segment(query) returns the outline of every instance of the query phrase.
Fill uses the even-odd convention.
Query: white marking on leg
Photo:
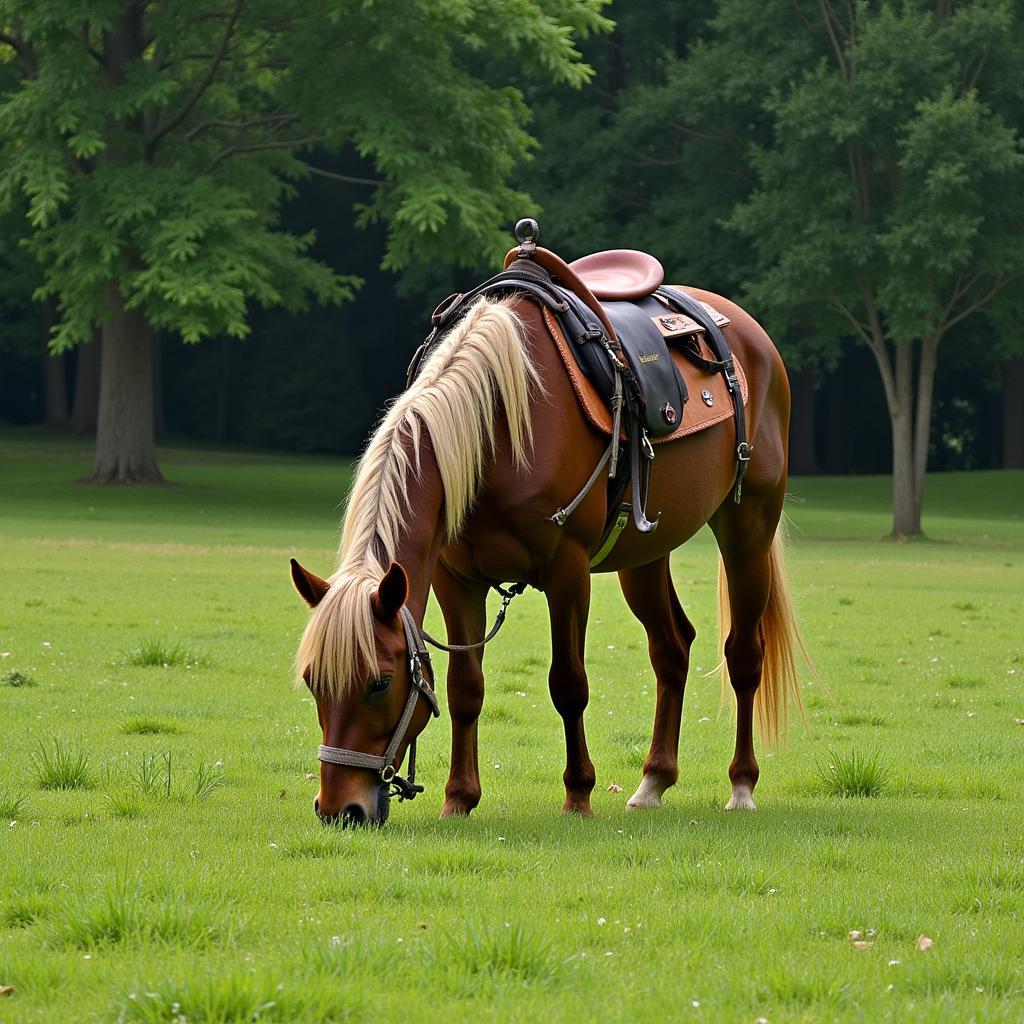
[[[661,795],[667,787],[650,775],[645,775],[642,780],[637,790],[627,803],[627,809],[634,810],[661,808]]]
[[[752,792],[750,786],[740,783],[736,783],[733,787],[732,795],[725,808],[728,811],[735,810],[756,811],[756,806],[752,798]]]

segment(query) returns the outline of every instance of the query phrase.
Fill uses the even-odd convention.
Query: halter
[[[383,755],[375,755],[321,744],[318,748],[318,759],[322,762],[368,769],[379,773],[380,780],[400,801],[413,799],[417,793],[423,792],[423,786],[415,785],[416,739],[412,740],[409,749],[409,766],[407,778],[398,774],[395,759],[406,734],[420,696],[426,700],[434,717],[439,717],[440,711],[436,695],[429,680],[424,677],[421,667],[425,664],[433,676],[430,656],[410,611],[404,604],[400,610],[404,629],[411,682],[410,691],[403,711],[391,740]]]
[[[408,777],[399,776],[395,762],[398,750],[407,732],[420,695],[427,701],[433,717],[440,717],[440,709],[432,684],[433,670],[430,656],[423,639],[442,651],[451,652],[467,652],[481,648],[494,638],[504,623],[508,606],[512,600],[526,589],[526,583],[515,583],[506,588],[493,585],[502,597],[502,605],[493,627],[480,642],[468,645],[448,645],[440,643],[424,631],[419,630],[408,607],[403,605],[400,610],[404,630],[411,682],[410,691],[403,711],[391,740],[383,755],[375,755],[322,744],[318,746],[318,759],[322,762],[367,769],[378,772],[381,781],[401,801],[412,799],[425,788],[415,783],[416,739],[412,739],[409,749],[409,764]],[[432,680],[427,680],[422,673],[422,665],[427,665]]]

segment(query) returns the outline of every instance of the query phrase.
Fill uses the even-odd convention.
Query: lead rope
[[[439,650],[451,653],[460,653],[480,649],[496,636],[504,623],[508,606],[513,599],[524,592],[527,585],[521,582],[510,584],[506,589],[496,583],[492,586],[502,597],[502,604],[492,628],[480,642],[466,645],[454,644],[450,645],[442,643],[431,636],[425,629],[421,630],[423,639]],[[426,660],[429,666],[429,653]]]

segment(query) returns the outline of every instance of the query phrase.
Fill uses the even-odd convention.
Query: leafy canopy
[[[243,336],[250,303],[300,309],[311,299],[332,303],[349,297],[359,281],[311,259],[312,235],[297,237],[282,231],[277,209],[306,174],[334,172],[316,165],[332,152],[369,169],[365,178],[339,177],[366,186],[359,221],[387,223],[386,267],[395,269],[445,253],[467,264],[501,248],[501,226],[530,205],[529,198],[506,183],[513,167],[530,154],[529,111],[519,90],[488,80],[489,54],[500,53],[537,78],[577,87],[591,75],[576,48],[576,38],[609,27],[599,12],[606,0],[366,0],[360,3],[325,0],[98,0],[85,8],[71,0],[0,0],[0,213],[24,209],[25,243],[45,274],[38,296],[55,295],[62,315],[53,342],[57,350],[85,340],[104,317],[104,285],[116,283],[129,308],[140,309],[152,326],[177,331],[189,342],[217,333]]]

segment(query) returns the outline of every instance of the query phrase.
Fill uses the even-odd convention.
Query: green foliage
[[[505,184],[513,167],[530,154],[529,111],[519,89],[491,81],[487,55],[503,52],[536,78],[580,87],[590,76],[575,40],[610,25],[599,13],[606,0],[534,0],[510,6],[487,0],[413,0],[356,6],[328,1],[274,4],[208,0],[145,5],[112,0],[83,9],[71,1],[0,0],[0,79],[7,87],[0,109],[0,212],[23,207],[26,244],[46,276],[36,295],[56,297],[62,317],[52,340],[56,350],[86,340],[105,313],[111,285],[154,327],[178,333],[188,343],[215,334],[243,337],[251,305],[302,310],[308,301],[339,302],[350,297],[359,280],[312,259],[313,234],[291,235],[279,225],[278,206],[324,154],[347,148],[359,155],[370,174],[358,220],[388,223],[387,267],[436,256],[438,244],[465,262],[498,250],[501,226],[529,204],[527,196]]]
[[[982,0],[962,5],[948,21],[925,4],[851,8],[853,21],[845,22],[836,5],[824,5],[813,23],[816,54],[805,53],[772,81],[761,81],[772,138],[752,152],[759,186],[735,212],[731,223],[748,237],[759,258],[750,291],[759,309],[768,310],[775,321],[789,324],[809,315],[827,336],[858,334],[874,342],[939,337],[959,319],[984,308],[1024,267],[1018,240],[1024,219],[1019,110],[1000,93],[1008,77],[1021,75],[1020,51],[1011,44],[1020,27],[1009,5]],[[732,0],[722,6],[758,32],[769,50],[785,30],[779,5]]]

